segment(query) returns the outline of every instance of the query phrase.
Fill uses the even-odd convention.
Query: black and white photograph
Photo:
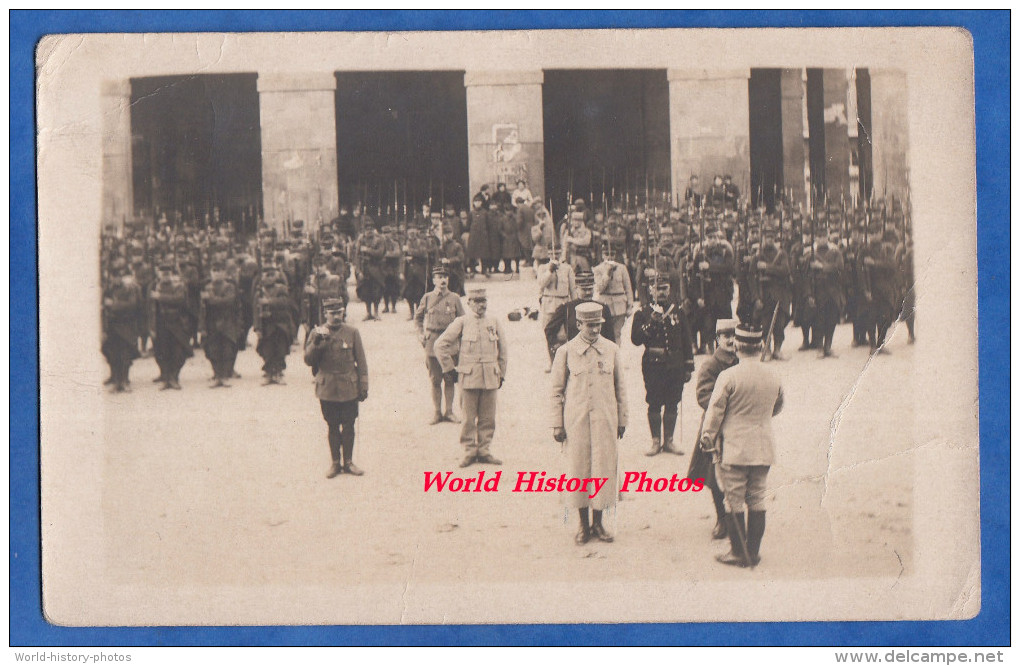
[[[980,611],[974,79],[972,45],[958,30],[934,28],[555,30],[485,32],[92,34],[47,36],[38,46],[39,294],[43,611],[57,625],[466,624],[968,619]]]

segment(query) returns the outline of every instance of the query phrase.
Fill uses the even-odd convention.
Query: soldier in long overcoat
[[[564,444],[567,461],[567,476],[573,478],[604,478],[609,479],[593,499],[586,490],[564,494],[565,501],[579,512],[580,528],[575,540],[580,546],[593,537],[606,542],[614,540],[602,526],[602,512],[616,505],[619,485],[617,479],[617,442],[623,435],[627,422],[627,403],[622,362],[618,347],[599,335],[603,321],[603,305],[596,303],[583,303],[576,308],[576,316],[582,332],[557,350],[552,369],[551,416],[554,439]],[[594,513],[589,527],[589,507]]]

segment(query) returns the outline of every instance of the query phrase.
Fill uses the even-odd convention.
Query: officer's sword
[[[763,346],[760,358],[760,361],[764,362],[768,353],[769,347],[773,336],[773,332],[777,317],[780,304],[781,303],[777,300],[766,337],[763,341]]]

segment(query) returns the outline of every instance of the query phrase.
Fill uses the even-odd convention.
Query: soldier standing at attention
[[[327,478],[332,478],[343,472],[359,477],[365,473],[352,462],[355,442],[355,422],[358,416],[359,404],[368,398],[368,371],[366,357],[359,331],[345,323],[346,305],[342,299],[332,298],[322,303],[327,325],[314,328],[305,348],[305,362],[310,366],[315,377],[316,395],[320,402],[321,411],[328,427],[328,440],[332,461]]]
[[[552,370],[552,412],[553,438],[562,444],[567,457],[567,476],[578,478],[608,478],[603,488],[592,499],[588,490],[564,494],[569,506],[578,509],[580,526],[574,541],[580,546],[594,538],[604,542],[612,542],[613,538],[602,526],[602,512],[616,505],[618,496],[617,467],[617,441],[623,437],[627,421],[627,404],[622,364],[618,347],[599,335],[604,321],[602,304],[592,302],[578,305],[575,311],[581,333],[557,350]],[[589,509],[592,514],[589,526]]]
[[[694,371],[693,348],[686,318],[670,297],[670,284],[664,280],[653,283],[652,301],[636,313],[632,322],[631,339],[636,346],[646,345],[642,360],[642,371],[646,393],[647,413],[652,441],[648,456],[655,456],[661,451],[681,456],[682,450],[674,447],[673,438],[679,415],[679,408],[684,384],[689,381]]]
[[[190,317],[187,311],[187,287],[174,271],[172,264],[166,263],[160,266],[158,280],[151,295],[153,343],[154,356],[160,369],[160,377],[156,380],[164,383],[160,390],[172,389],[180,390],[179,374],[187,358],[194,356],[191,346]]]
[[[622,329],[633,308],[633,290],[629,274],[625,266],[615,261],[611,246],[607,244],[603,252],[603,261],[594,268],[595,289],[598,294],[597,300],[608,306],[611,314],[612,341],[620,341]]]
[[[576,298],[577,290],[573,268],[568,264],[561,264],[553,257],[551,260],[539,260],[539,265],[537,269],[537,281],[540,292],[539,298],[541,317],[541,324],[543,331],[547,330],[550,321],[557,309],[565,303]],[[544,372],[550,372],[553,355],[550,350],[549,364]]]
[[[716,467],[717,478],[723,490],[731,550],[715,559],[723,564],[746,567],[758,565],[759,550],[765,528],[765,503],[766,481],[770,466],[775,462],[775,443],[770,422],[783,408],[783,390],[777,373],[758,359],[761,348],[761,332],[737,327],[736,332],[737,351],[741,362],[719,374],[706,412],[701,441],[706,451],[717,452],[721,448]],[[718,448],[715,441],[721,435]]]
[[[444,373],[436,356],[435,342],[455,319],[465,314],[460,298],[457,294],[449,290],[449,273],[447,267],[443,262],[433,267],[432,273],[435,286],[433,291],[426,293],[415,313],[415,320],[420,342],[425,350],[425,360],[431,386],[434,414],[430,426],[445,420],[455,423],[461,422],[453,412],[453,406],[455,394],[456,370]],[[446,400],[446,411],[441,410],[444,392]],[[454,355],[454,364],[459,359]]]
[[[206,356],[212,366],[214,374],[211,388],[228,387],[226,381],[232,377],[242,331],[240,301],[236,283],[226,278],[226,266],[219,261],[211,265],[211,280],[202,291],[202,341]]]
[[[130,391],[129,371],[132,360],[139,357],[138,342],[140,324],[142,320],[143,306],[142,292],[133,275],[124,268],[113,268],[114,280],[104,295],[103,307],[104,307],[102,352],[106,357],[111,369],[111,375],[106,383],[113,385],[116,392]]]
[[[468,314],[456,318],[434,344],[436,356],[444,373],[457,369],[461,383],[464,423],[461,434],[461,441],[465,449],[465,456],[459,466],[466,467],[476,462],[497,465],[503,464],[489,452],[495,428],[496,406],[496,393],[503,383],[507,365],[507,348],[506,337],[499,320],[486,316],[487,296],[484,287],[468,291]],[[454,361],[455,349],[459,344],[459,362]]]
[[[735,319],[721,319],[717,321],[716,336],[716,348],[712,356],[703,363],[698,371],[696,389],[696,400],[703,410],[707,410],[719,374],[724,370],[738,363],[735,345],[735,331],[739,322]],[[717,519],[712,535],[712,539],[725,539],[727,534],[723,493],[717,481],[711,454],[703,448],[700,437],[705,418],[703,412],[697,441],[686,477],[693,479],[704,478],[705,484],[711,491]]]
[[[296,326],[293,306],[286,280],[272,267],[266,267],[263,272],[262,281],[258,287],[256,306],[259,315],[257,319],[259,337],[256,350],[263,360],[264,385],[283,384],[283,372],[286,368],[286,357],[296,334]]]

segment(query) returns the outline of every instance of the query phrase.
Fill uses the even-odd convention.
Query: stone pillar
[[[783,69],[781,73],[781,104],[783,155],[783,175],[784,189],[790,194],[792,204],[806,206],[808,185],[806,178],[807,142],[804,122],[806,101],[802,69]]]
[[[825,161],[825,190],[830,204],[839,202],[843,195],[848,203],[851,199],[850,170],[850,150],[848,120],[848,99],[849,81],[846,69],[823,69],[823,94]],[[851,122],[857,122],[855,117]]]
[[[876,198],[890,199],[894,195],[901,203],[905,201],[909,185],[909,162],[907,77],[903,71],[869,68],[871,87],[873,183]]]
[[[325,224],[338,214],[338,185],[336,123],[335,76],[331,73],[285,73],[259,74],[259,81],[263,195],[265,221],[271,226],[282,230],[288,221],[304,220],[307,229],[314,229],[318,216]]]
[[[103,224],[116,223],[119,228],[126,219],[134,218],[130,105],[131,87],[129,79],[104,82],[101,86],[100,97],[102,117],[102,204]]]
[[[544,136],[542,86],[545,77],[542,71],[494,71],[467,71],[465,77],[468,130],[470,196],[474,195],[483,184],[508,182],[508,190],[514,190],[516,178],[524,177],[533,196],[545,196],[544,169]]]
[[[670,69],[667,73],[669,84],[671,153],[671,173],[675,199],[681,200],[691,174],[699,175],[703,192],[710,187],[715,174],[731,174],[743,197],[747,197],[750,183],[749,118],[749,93],[748,89],[749,69],[725,70],[700,70]]]

